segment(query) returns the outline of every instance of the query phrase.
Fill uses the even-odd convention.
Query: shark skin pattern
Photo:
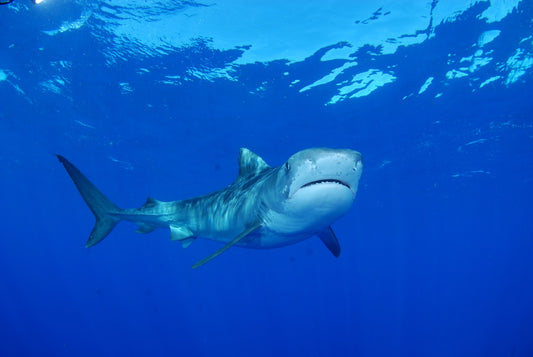
[[[96,222],[85,247],[90,247],[102,241],[112,230],[118,222],[124,220],[138,224],[137,233],[148,233],[158,228],[170,228],[171,240],[180,241],[183,247],[187,247],[197,238],[204,238],[226,243],[222,248],[192,266],[196,268],[206,263],[234,245],[247,248],[265,249],[290,245],[316,235],[321,239],[334,256],[340,256],[340,245],[330,225],[347,212],[355,198],[363,166],[362,156],[359,152],[347,149],[312,148],[301,151],[293,155],[282,165],[270,168],[261,157],[242,147],[239,156],[239,174],[236,180],[224,189],[194,198],[169,202],[163,202],[149,197],[144,205],[136,209],[121,209],[112,202],[72,164],[62,156],[57,156],[96,218]]]

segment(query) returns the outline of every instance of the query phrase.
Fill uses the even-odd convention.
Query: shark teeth
[[[327,183],[334,183],[342,185],[350,189],[352,188],[347,184],[339,180],[335,179],[324,179],[322,180],[318,180],[310,182],[306,184],[301,187],[302,188],[308,187],[316,184]]]

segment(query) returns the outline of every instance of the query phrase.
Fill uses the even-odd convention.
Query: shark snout
[[[291,196],[300,190],[309,188],[318,189],[326,195],[333,190],[344,190],[348,189],[354,197],[357,190],[358,182],[362,172],[363,162],[362,156],[359,152],[348,149],[334,149],[320,148],[318,149],[308,149],[294,155],[285,166],[285,171],[287,178],[291,181],[290,196]]]

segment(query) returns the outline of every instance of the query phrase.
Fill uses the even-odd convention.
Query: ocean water
[[[533,2],[529,0],[337,1],[160,1],[124,0],[87,1],[47,0],[37,5],[28,0],[16,0],[0,7],[0,348],[0,356],[533,356]],[[348,213],[333,224],[343,250],[335,259],[316,237],[280,249],[256,250],[235,247],[195,271],[190,265],[221,247],[220,243],[199,239],[186,249],[171,241],[167,229],[139,236],[133,223],[120,223],[103,242],[89,249],[83,247],[95,220],[54,154],[65,155],[120,207],[140,207],[149,196],[168,201],[193,197],[228,186],[238,174],[237,158],[240,147],[249,148],[275,167],[300,150],[312,147],[352,148],[363,153],[365,166],[355,203]]]

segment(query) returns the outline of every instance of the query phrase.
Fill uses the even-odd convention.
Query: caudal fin
[[[85,246],[89,247],[93,246],[103,240],[113,229],[120,219],[112,216],[112,213],[117,213],[121,210],[113,203],[95,186],[89,181],[86,176],[64,157],[57,155],[57,156],[76,186],[82,197],[95,216],[96,222]]]

